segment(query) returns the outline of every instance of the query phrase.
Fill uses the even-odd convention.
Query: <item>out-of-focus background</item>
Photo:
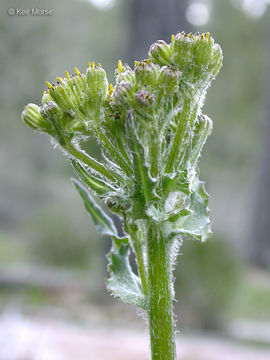
[[[72,71],[74,65],[84,71],[88,61],[101,62],[112,82],[114,69],[119,58],[132,64],[135,59],[145,58],[150,44],[157,39],[170,40],[170,35],[179,31],[210,31],[224,51],[224,67],[209,92],[204,110],[214,121],[213,133],[205,147],[201,165],[201,178],[206,181],[207,189],[210,194],[214,235],[205,245],[189,240],[183,246],[175,272],[176,303],[178,350],[182,360],[242,360],[270,360],[270,106],[270,14],[270,0],[13,0],[2,0],[0,4],[0,170],[0,360],[120,360],[147,359],[148,344],[143,317],[138,317],[134,308],[120,303],[106,293],[103,279],[106,275],[106,254],[110,247],[110,240],[99,237],[69,179],[73,175],[71,167],[61,152],[52,148],[48,137],[35,134],[21,122],[20,113],[28,102],[39,103],[47,79],[53,83],[56,76],[63,76],[64,70]],[[51,9],[51,15],[23,15],[23,10],[33,9]],[[89,145],[90,151],[95,152],[95,143]]]

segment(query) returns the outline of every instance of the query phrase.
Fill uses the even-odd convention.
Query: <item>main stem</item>
[[[173,290],[172,271],[170,261],[170,246],[168,239],[164,238],[160,228],[155,224],[150,222],[148,227],[147,240],[148,272],[148,282],[149,308],[148,312],[151,348],[151,360],[176,360],[176,352],[172,303],[173,299]]]

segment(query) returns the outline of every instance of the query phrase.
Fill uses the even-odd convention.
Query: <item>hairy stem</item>
[[[124,219],[125,229],[127,233],[129,233],[131,240],[133,249],[135,253],[136,257],[138,271],[141,281],[144,294],[147,294],[148,289],[147,283],[147,279],[146,266],[144,258],[143,239],[143,237],[142,232],[138,231],[127,223],[126,218]]]
[[[147,294],[147,279],[145,265],[144,261],[143,254],[142,244],[135,240],[133,243],[134,250],[136,254],[137,264],[138,270],[140,277],[144,294]]]
[[[117,163],[125,172],[128,176],[132,175],[132,169],[131,164],[126,161],[127,160],[122,157],[122,153],[118,151],[115,147],[102,131],[98,131],[98,134],[101,141],[104,146],[110,154],[111,156]]]
[[[117,174],[111,170],[109,172],[108,170],[104,165],[96,160],[86,153],[77,149],[77,148],[71,145],[67,145],[63,147],[66,151],[77,159],[81,161],[86,165],[89,166],[100,174],[112,181],[118,180],[121,176]]]
[[[162,232],[157,225],[151,222],[148,227],[147,242],[148,270],[148,291],[149,307],[148,311],[151,349],[151,360],[176,360],[176,352],[172,303],[173,299],[173,294],[172,273],[170,257],[170,242],[163,236]]]

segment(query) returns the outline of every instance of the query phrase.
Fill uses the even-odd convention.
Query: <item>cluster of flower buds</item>
[[[149,58],[142,61],[135,61],[133,69],[119,60],[115,75],[115,86],[109,85],[105,72],[100,65],[89,63],[85,75],[75,68],[75,75],[71,76],[66,72],[65,78],[57,78],[57,85],[52,85],[47,82],[48,90],[43,94],[41,106],[30,104],[25,107],[22,117],[26,124],[36,130],[48,133],[76,160],[86,167],[86,173],[91,167],[95,174],[91,173],[87,179],[88,187],[90,181],[96,194],[102,188],[102,195],[116,208],[123,205],[139,217],[145,218],[147,205],[160,198],[165,198],[174,187],[186,194],[190,194],[196,169],[196,164],[205,140],[211,131],[212,123],[208,117],[201,115],[201,108],[206,90],[220,69],[222,62],[222,51],[209,34],[191,34],[179,33],[172,37],[170,45],[161,40],[154,43],[149,50]],[[103,164],[92,158],[80,149],[80,141],[90,136],[95,136],[102,149]],[[140,182],[149,185],[148,193],[143,195],[137,187]],[[133,198],[136,193],[140,194],[138,202]]]
[[[192,82],[200,80],[204,81],[208,79],[211,81],[218,73],[222,64],[223,57],[221,49],[219,45],[215,44],[214,40],[209,33],[195,34],[180,32],[176,36],[172,36],[171,43],[170,45],[163,41],[158,41],[151,46],[149,53],[150,60],[159,65],[172,65],[179,69],[182,73],[184,78]]]
[[[22,113],[22,117],[26,124],[36,130],[45,132],[57,138],[61,145],[66,139],[72,139],[74,135],[91,135],[95,130],[98,125],[103,112],[103,108],[104,102],[108,94],[108,83],[105,72],[100,65],[97,66],[93,63],[89,63],[86,74],[82,74],[77,68],[74,68],[75,74],[71,76],[66,72],[66,78],[57,77],[57,84],[53,85],[47,82],[48,90],[44,92],[41,102],[43,106],[39,107],[33,104],[27,105]]]
[[[141,61],[134,61],[134,71],[127,65],[122,65],[121,61],[119,61],[116,71],[116,85],[109,99],[112,108],[121,112],[124,112],[125,116],[130,109],[133,109],[136,113],[139,120],[151,120],[155,115],[158,115],[163,110],[161,102],[168,101],[170,101],[174,95],[178,90],[181,76],[181,72],[176,68],[169,65],[160,66],[151,62],[149,59]]]
[[[111,276],[107,283],[108,289],[117,297],[130,304],[135,304],[150,311],[157,304],[163,304],[167,297],[156,289],[167,263],[165,286],[161,284],[160,289],[168,292],[168,303],[172,300],[171,263],[177,248],[181,243],[178,237],[189,236],[204,241],[211,233],[208,209],[208,196],[198,177],[197,162],[204,144],[212,129],[212,122],[201,110],[206,91],[222,66],[222,51],[209,34],[191,34],[179,33],[172,37],[170,45],[160,39],[150,47],[148,60],[136,61],[133,69],[119,60],[115,75],[115,86],[108,84],[105,72],[100,65],[90,63],[84,75],[75,67],[75,75],[71,76],[66,72],[65,78],[57,78],[57,85],[47,83],[48,89],[43,95],[40,107],[31,103],[25,107],[21,117],[26,124],[35,130],[50,134],[69,157],[77,175],[84,184],[74,181],[87,210],[101,233],[112,236],[113,242],[109,268]],[[123,220],[125,236],[120,238],[112,219],[93,201],[90,192],[102,200],[111,212],[117,213]],[[101,149],[101,162],[80,148],[80,142],[93,135]],[[133,272],[128,260],[129,247],[132,247],[136,256],[140,279]],[[157,311],[158,319],[167,310]],[[164,341],[173,338],[173,330]],[[157,354],[157,359],[170,357]],[[159,265],[161,271],[155,273]],[[174,352],[172,346],[170,354]]]

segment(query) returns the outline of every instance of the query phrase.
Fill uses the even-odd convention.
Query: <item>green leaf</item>
[[[162,190],[166,197],[170,192],[175,191],[179,191],[189,196],[190,194],[190,177],[189,173],[185,168],[184,170],[179,172],[179,173],[172,175],[174,176],[169,176],[165,174],[162,179]]]
[[[77,174],[82,181],[88,186],[97,194],[102,196],[106,195],[111,192],[115,192],[113,191],[117,190],[103,180],[95,176],[88,172],[87,171],[77,160],[72,160],[71,162]]]
[[[125,238],[121,243],[119,241],[117,246],[114,246],[111,252],[107,256],[110,262],[108,266],[108,269],[110,273],[110,278],[105,280],[108,291],[112,293],[115,297],[121,299],[125,303],[138,306],[144,309],[146,308],[146,300],[142,292],[142,288],[140,278],[134,274],[129,263],[129,246]]]
[[[180,222],[176,234],[184,234],[189,235],[204,242],[211,234],[211,226],[209,216],[208,201],[208,197],[209,197],[204,188],[204,183],[200,182],[198,178],[194,178],[193,191],[190,197],[190,205],[191,215],[184,217]]]
[[[72,179],[73,182],[80,195],[83,200],[85,207],[87,211],[91,216],[95,224],[97,229],[101,234],[102,235],[108,235],[118,237],[117,229],[116,228],[111,218],[106,214],[104,212],[95,202],[91,196],[88,191],[80,182],[75,179]]]
[[[133,304],[143,308],[145,307],[145,300],[141,288],[141,280],[133,273],[129,263],[129,244],[127,236],[122,238],[118,236],[117,230],[113,222],[109,216],[105,214],[101,208],[94,201],[87,190],[79,181],[72,179],[75,186],[83,200],[86,209],[91,216],[99,232],[103,235],[112,235],[113,243],[112,251],[107,256],[110,262],[108,266],[110,273],[110,278],[106,280],[106,284],[109,291],[116,297],[128,304]]]

